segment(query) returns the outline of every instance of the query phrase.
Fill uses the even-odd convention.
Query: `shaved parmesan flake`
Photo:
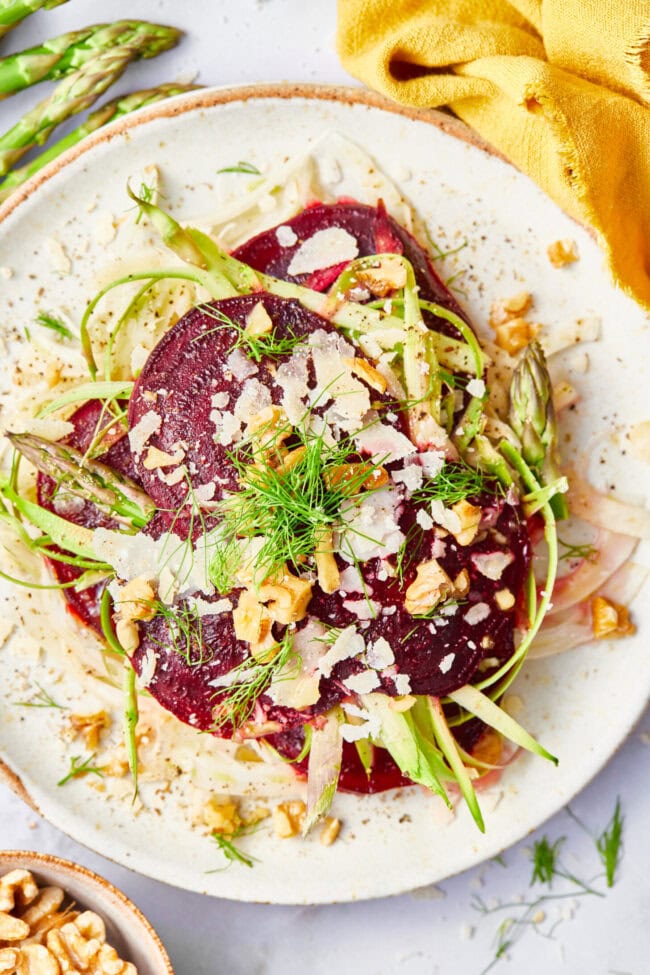
[[[365,645],[362,637],[356,630],[355,625],[347,627],[342,631],[326,653],[320,659],[318,663],[318,671],[324,677],[329,678],[335,665],[344,660],[357,656],[363,652]]]
[[[392,648],[388,642],[384,637],[380,637],[366,649],[366,661],[372,669],[382,670],[395,662],[395,657]]]
[[[409,676],[406,674],[398,674],[393,676],[393,684],[398,695],[405,695],[411,693],[411,686]]]
[[[381,685],[381,680],[375,671],[369,670],[356,675],[352,675],[343,681],[344,686],[352,692],[360,694],[366,694],[371,692]]]
[[[355,442],[362,453],[375,458],[377,462],[386,463],[392,463],[413,455],[416,451],[416,447],[404,434],[392,427],[381,422],[377,422],[367,427],[355,435]]]
[[[318,231],[303,242],[292,258],[287,270],[290,275],[294,276],[309,273],[351,260],[357,257],[359,252],[356,239],[347,231],[339,227],[331,227]]]
[[[479,602],[474,605],[465,613],[464,618],[469,625],[475,625],[488,617],[491,611],[489,605],[484,602]]]
[[[276,238],[281,247],[290,247],[297,243],[298,238],[291,226],[283,225],[276,229]]]
[[[148,411],[142,415],[140,419],[128,433],[129,443],[132,451],[138,459],[151,436],[159,432],[161,427],[162,421],[160,414],[153,411]]]
[[[514,561],[514,555],[510,552],[497,551],[490,553],[478,553],[471,556],[471,561],[479,572],[487,578],[495,581],[500,579],[506,567]]]
[[[445,674],[449,672],[454,662],[456,654],[452,652],[453,653],[449,653],[443,657],[438,666],[441,673]]]
[[[465,390],[473,397],[481,398],[485,395],[486,389],[485,382],[481,379],[475,378],[468,382]]]
[[[424,473],[423,469],[419,464],[411,463],[406,465],[400,470],[393,471],[391,475],[394,482],[399,484],[402,483],[410,494],[418,490],[422,485]]]

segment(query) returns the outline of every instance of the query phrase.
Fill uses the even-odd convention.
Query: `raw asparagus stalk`
[[[52,442],[32,434],[15,434],[7,433],[7,437],[15,448],[40,471],[63,485],[68,493],[93,503],[105,514],[131,527],[141,528],[150,520],[155,510],[155,503],[135,482],[100,462],[88,459],[72,446]]]
[[[561,477],[557,453],[557,423],[552,397],[552,386],[543,350],[538,342],[533,342],[526,349],[514,372],[510,392],[510,404],[509,417],[511,426],[521,441],[521,453],[524,460],[538,475],[543,484],[549,484]],[[566,518],[568,513],[565,499],[559,494],[550,500],[551,506],[557,518]]]
[[[68,1],[66,0],[0,0],[0,39],[13,27],[30,14],[40,9],[50,9]]]
[[[57,125],[71,116],[88,108],[115,81],[120,77],[130,62],[142,56],[142,51],[147,49],[146,35],[141,35],[131,44],[122,46],[106,51],[97,51],[89,61],[78,71],[61,81],[51,95],[23,117],[18,123],[0,137],[0,176],[5,175],[22,156],[36,145],[42,145],[49,137]],[[151,36],[157,38],[160,51],[165,47],[160,30],[167,30],[167,48],[176,44],[180,35],[176,29],[155,27]]]
[[[168,83],[154,88],[138,91],[118,98],[107,103],[89,115],[81,125],[46,150],[31,162],[11,172],[0,185],[0,203],[7,199],[14,190],[46,165],[87,136],[109,122],[114,121],[132,112],[172,96],[194,90],[199,86]]]
[[[43,80],[59,80],[80,69],[98,52],[121,46],[141,45],[140,58],[154,57],[169,47],[170,29],[139,21],[119,21],[112,24],[100,24],[60,35],[32,48],[0,58],[0,99]]]

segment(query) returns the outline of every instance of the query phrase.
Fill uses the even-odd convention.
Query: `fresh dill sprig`
[[[209,335],[224,328],[232,328],[237,334],[237,338],[231,347],[230,352],[241,349],[247,357],[258,363],[265,359],[273,360],[290,354],[306,343],[306,338],[295,335],[291,329],[287,328],[288,334],[283,337],[279,337],[274,326],[269,332],[261,334],[254,334],[220,310],[207,306],[199,306],[205,314],[221,323],[219,326],[201,333],[193,338],[192,342],[200,341]]]
[[[241,826],[229,835],[214,830],[211,834],[211,838],[216,844],[228,862],[225,868],[217,868],[214,870],[207,871],[207,873],[214,873],[226,869],[234,863],[240,863],[247,867],[252,868],[255,862],[259,862],[257,858],[245,853],[235,845],[235,840],[256,831],[257,826]]]
[[[591,836],[603,866],[605,867],[607,887],[612,887],[615,880],[615,875],[619,865],[623,850],[623,832],[624,818],[621,813],[620,797],[618,797],[611,819],[601,834],[595,836],[591,831],[573,811],[570,807],[565,808],[567,813],[581,828],[584,832]]]
[[[441,501],[446,505],[452,505],[464,499],[478,495],[484,492],[496,493],[499,489],[499,484],[494,478],[482,471],[459,462],[451,462],[445,464],[438,474],[433,478],[427,479],[423,485],[413,493],[412,500],[416,503],[425,503],[435,500]]]
[[[60,337],[70,339],[76,339],[75,335],[60,319],[50,314],[44,312],[40,312],[35,319],[35,323],[56,332]]]
[[[596,561],[598,554],[598,549],[594,546],[588,543],[582,544],[572,544],[563,540],[558,536],[558,544],[562,547],[563,551],[559,556],[559,560],[586,560],[592,562]]]
[[[186,605],[169,606],[160,601],[155,601],[156,615],[162,616],[167,623],[171,642],[171,648],[183,658],[188,666],[193,667],[202,665],[212,658],[213,650],[204,643],[202,618],[196,609]],[[165,647],[169,648],[170,644],[165,641]],[[151,641],[157,643],[160,641]]]
[[[554,877],[560,872],[558,862],[560,848],[567,839],[563,836],[551,844],[545,835],[541,840],[535,841],[532,854],[533,868],[530,884],[532,885],[537,882],[550,885]]]
[[[604,831],[596,839],[596,848],[605,869],[607,886],[610,888],[614,885],[616,872],[618,868],[623,851],[622,838],[624,819],[621,814],[620,798],[617,798],[615,809],[611,819]]]
[[[240,161],[235,165],[227,166],[217,170],[217,174],[230,173],[239,173],[253,175],[262,175],[259,169],[253,164],[247,161]]]
[[[104,776],[103,767],[99,767],[92,764],[97,754],[93,753],[84,759],[80,756],[72,756],[70,764],[70,770],[62,779],[57,782],[57,786],[62,786],[72,779],[83,777],[88,774],[93,774],[103,778]]]
[[[372,490],[372,479],[380,463],[360,462],[350,437],[329,445],[325,443],[323,432],[315,433],[303,427],[294,429],[294,444],[288,456],[293,458],[291,464],[281,461],[276,467],[252,445],[249,454],[230,453],[229,457],[237,472],[241,486],[240,490],[224,499],[219,509],[222,519],[211,565],[211,579],[223,594],[229,591],[228,583],[233,577],[243,556],[236,553],[237,539],[264,538],[255,558],[256,571],[261,580],[288,565],[297,567],[318,550],[326,533],[335,528],[345,528],[345,514],[358,504],[364,491]],[[264,452],[270,454],[281,445],[287,430],[264,442]]]
[[[401,585],[404,581],[404,577],[408,569],[413,563],[417,561],[420,545],[424,535],[424,529],[415,521],[409,528],[403,541],[395,555],[395,562],[394,566],[396,575]]]
[[[66,707],[57,703],[51,696],[36,680],[33,684],[38,688],[38,692],[31,701],[20,701],[14,702],[15,706],[34,708],[51,708],[63,710],[67,709]]]
[[[427,237],[430,245],[434,252],[433,259],[434,261],[446,259],[448,257],[458,253],[468,246],[469,242],[467,238],[454,248],[448,248],[447,250],[443,250],[427,230]]]
[[[539,926],[545,918],[544,907],[550,903],[592,895],[603,898],[605,893],[594,885],[596,881],[584,882],[568,871],[561,861],[561,851],[566,841],[566,836],[552,842],[545,836],[534,842],[530,855],[532,865],[531,886],[537,883],[552,887],[555,880],[564,881],[564,887],[557,892],[544,893],[530,900],[515,900],[488,906],[479,896],[474,896],[472,903],[474,909],[485,915],[506,911],[512,912],[498,926],[495,937],[495,954],[481,975],[491,971],[508,950],[531,928],[538,934],[551,938],[559,920],[555,921],[549,930],[544,930]],[[624,821],[621,811],[620,799],[617,799],[613,814],[604,831],[595,837],[581,820],[567,807],[566,812],[593,840],[599,857],[605,869],[605,877],[607,889],[613,886],[623,847],[623,829]]]
[[[139,190],[139,198],[145,203],[153,203],[156,192],[155,187],[142,181]],[[135,222],[136,224],[140,223],[144,213],[143,209],[138,208],[138,213]]]
[[[234,731],[249,719],[254,709],[257,700],[274,678],[294,658],[299,663],[299,658],[295,655],[293,647],[293,630],[288,627],[276,647],[270,647],[265,659],[247,658],[230,672],[229,677],[233,682],[227,686],[219,689],[215,695],[218,699],[214,711],[214,729],[218,730],[230,724]]]

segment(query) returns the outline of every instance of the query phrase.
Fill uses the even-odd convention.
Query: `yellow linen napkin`
[[[568,214],[595,229],[615,278],[630,295],[650,307],[650,0],[358,0],[338,0],[338,48],[343,65],[356,77],[398,102],[420,107],[447,106],[538,183]]]

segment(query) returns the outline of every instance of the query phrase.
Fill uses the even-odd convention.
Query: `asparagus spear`
[[[142,34],[131,43],[106,51],[97,51],[81,69],[63,80],[50,96],[25,115],[18,123],[0,137],[0,176],[5,175],[20,158],[33,147],[44,143],[59,123],[91,106],[98,97],[116,80],[120,77],[130,62],[142,56],[150,41],[157,40],[159,51],[176,44],[180,35],[174,28],[163,28],[152,25],[152,35]],[[163,36],[166,31],[166,44]]]
[[[509,420],[512,428],[521,441],[521,453],[524,460],[539,476],[543,484],[549,484],[561,477],[557,454],[557,423],[552,397],[552,387],[543,350],[537,341],[528,345],[513,374],[510,396]],[[557,518],[566,518],[568,513],[565,499],[559,494],[552,498],[550,504]]]
[[[85,458],[83,454],[72,446],[53,442],[31,434],[18,434],[6,433],[7,437],[15,448],[41,472],[56,480],[59,485],[64,485],[67,492],[94,504],[105,514],[132,527],[141,528],[150,520],[155,510],[155,503],[134,481],[99,462]]]
[[[67,1],[65,0],[0,0],[0,39],[13,27],[30,14],[40,9],[51,9]]]
[[[0,99],[43,80],[58,80],[82,68],[97,52],[120,46],[137,45],[143,40],[139,56],[144,59],[154,57],[169,47],[169,28],[156,26],[142,21],[119,21],[112,24],[100,24],[63,34],[34,47],[8,56],[0,60]]]
[[[84,122],[29,163],[11,172],[0,185],[0,203],[7,199],[15,189],[50,162],[65,151],[102,126],[137,110],[169,97],[196,89],[199,86],[168,83],[158,87],[139,91],[114,99],[90,114]]]

